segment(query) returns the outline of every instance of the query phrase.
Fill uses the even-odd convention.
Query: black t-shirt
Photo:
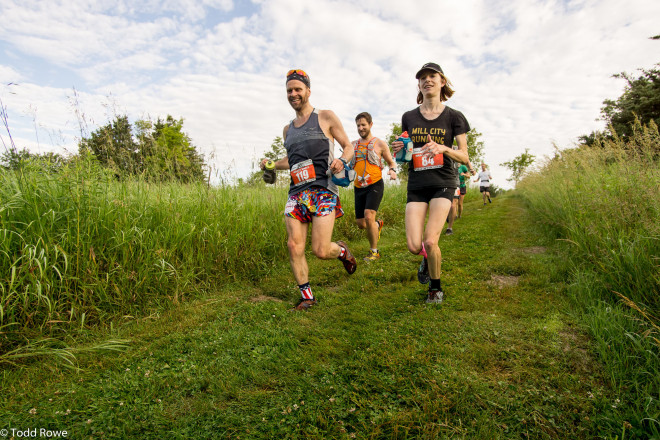
[[[443,112],[435,120],[428,120],[421,113],[419,107],[405,113],[402,117],[402,131],[407,131],[414,146],[414,152],[423,147],[428,141],[429,133],[435,142],[451,148],[455,137],[467,133],[470,129],[469,124],[464,115],[460,112],[445,105]],[[445,187],[456,188],[459,184],[458,176],[454,162],[449,156],[443,153],[442,158],[443,163],[432,168],[415,170],[414,161],[409,163],[408,190],[413,190],[432,187]]]

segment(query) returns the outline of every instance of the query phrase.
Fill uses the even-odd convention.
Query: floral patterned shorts
[[[339,198],[337,195],[322,187],[311,187],[289,197],[284,212],[285,216],[291,217],[296,219],[303,223],[307,223],[311,222],[314,216],[324,216],[329,215],[334,211],[336,219],[344,215]]]

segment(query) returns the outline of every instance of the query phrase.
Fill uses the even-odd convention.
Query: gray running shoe
[[[426,301],[424,301],[428,304],[438,304],[442,303],[444,295],[444,293],[440,290],[429,290]]]
[[[417,275],[418,277],[418,281],[422,284],[428,284],[430,280],[430,278],[428,270],[428,264],[427,259],[425,256],[419,267]]]

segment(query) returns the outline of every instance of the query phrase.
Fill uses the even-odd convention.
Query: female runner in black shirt
[[[444,296],[440,281],[441,269],[441,253],[438,243],[444,224],[451,207],[453,194],[459,183],[456,162],[467,164],[469,160],[466,134],[471,128],[462,113],[443,104],[454,92],[439,65],[435,63],[426,63],[416,74],[419,91],[417,99],[419,107],[405,113],[402,118],[402,131],[407,131],[414,145],[413,158],[409,165],[406,212],[405,217],[407,244],[409,251],[414,254],[424,256],[418,271],[418,278],[421,284],[429,283],[426,303],[441,303]],[[403,147],[403,142],[396,141],[392,143],[394,155]],[[451,149],[455,139],[459,149]],[[425,226],[427,212],[429,218]]]

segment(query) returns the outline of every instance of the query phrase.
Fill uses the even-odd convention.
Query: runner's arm
[[[378,138],[376,145],[380,153],[387,163],[390,169],[396,169],[396,163],[393,158],[391,154],[390,150],[387,144],[382,140]]]
[[[382,140],[378,139],[376,143],[376,147],[381,154],[383,158],[387,163],[389,168],[389,172],[394,172],[394,177],[390,176],[390,180],[395,180],[397,172],[396,167],[396,163],[393,158],[391,154],[390,150],[387,144]]]
[[[288,156],[283,157],[283,158],[275,160],[275,170],[286,170],[290,168],[288,160]],[[271,159],[263,158],[260,163],[260,168],[265,171],[265,166],[266,162]],[[285,140],[288,129],[288,125],[283,128],[283,141]]]
[[[450,148],[446,153],[449,157],[463,164],[467,165],[469,162],[469,158],[467,144],[467,137],[465,133],[455,137],[457,143],[458,149],[454,150]]]
[[[438,154],[445,154],[455,161],[465,164],[469,163],[469,157],[467,147],[467,139],[466,134],[457,135],[455,139],[459,148],[455,150],[454,149],[445,145],[438,144],[432,139],[430,133],[428,136],[428,142],[423,147],[422,152],[432,157]]]
[[[289,169],[288,157],[286,156],[283,158],[275,160],[275,169],[278,170],[285,170]],[[272,159],[264,158],[263,158],[260,163],[259,165],[262,170],[265,170],[265,163]]]
[[[329,110],[320,110],[319,115],[328,128],[330,136],[337,141],[342,149],[342,153],[341,158],[345,160],[348,164],[352,159],[354,154],[354,149],[339,119],[333,111]],[[343,164],[339,159],[335,159],[330,165],[330,167],[334,173],[341,171],[343,168]]]

